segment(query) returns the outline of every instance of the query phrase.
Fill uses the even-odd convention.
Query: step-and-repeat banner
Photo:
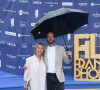
[[[83,26],[76,30],[73,34],[69,34],[65,35],[65,38],[68,48],[72,51],[73,55],[71,64],[67,65],[64,62],[64,69],[65,75],[67,75],[72,76],[74,73],[74,34],[78,34],[95,33],[97,38],[97,53],[99,53],[100,51],[99,47],[100,29],[100,0],[36,0],[0,0],[0,70],[11,73],[19,75],[23,75],[24,70],[23,67],[26,58],[32,56],[34,53],[34,48],[37,43],[42,42],[45,46],[48,45],[46,39],[42,39],[34,40],[34,38],[30,32],[34,26],[37,21],[44,16],[47,12],[52,11],[58,9],[62,7],[68,8],[79,9],[84,11],[89,12],[89,23]],[[56,38],[55,43],[59,45],[63,45],[64,47],[64,42],[62,36]],[[83,39],[82,44],[84,44],[84,40]],[[84,57],[84,55],[81,55],[81,57]]]

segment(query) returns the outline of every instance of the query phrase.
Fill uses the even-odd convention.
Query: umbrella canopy
[[[35,39],[46,38],[48,32],[53,31],[55,33],[55,37],[60,36],[62,35],[63,37],[64,43],[65,41],[66,50],[68,51],[67,45],[64,37],[64,34],[72,33],[77,29],[83,25],[88,23],[88,15],[89,15],[88,13],[81,10],[75,9],[64,8],[60,8],[60,9],[53,11],[48,12],[45,16],[38,21],[31,32],[33,35]]]
[[[64,8],[60,8],[60,9],[53,11],[48,12],[45,16],[38,21],[34,27],[31,32],[33,35],[35,39],[43,38],[47,38],[46,37],[47,32],[53,31],[54,32],[56,37],[59,36],[70,33],[72,33],[77,29],[83,25],[88,23],[88,15],[89,15],[88,13],[81,10],[75,9]]]

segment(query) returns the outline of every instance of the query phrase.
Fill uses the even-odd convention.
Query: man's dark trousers
[[[47,73],[47,90],[64,90],[64,82],[59,82],[58,77],[57,79],[56,73]]]

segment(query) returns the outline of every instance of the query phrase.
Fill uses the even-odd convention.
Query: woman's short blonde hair
[[[35,49],[35,51],[38,45],[42,45],[43,47],[43,54],[44,52],[44,45],[42,43],[38,43],[37,45],[36,43]]]

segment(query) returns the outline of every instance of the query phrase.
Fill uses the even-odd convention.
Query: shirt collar
[[[35,61],[38,62],[39,62],[39,61],[35,54],[34,55]],[[41,60],[42,62],[43,58],[41,55]]]

